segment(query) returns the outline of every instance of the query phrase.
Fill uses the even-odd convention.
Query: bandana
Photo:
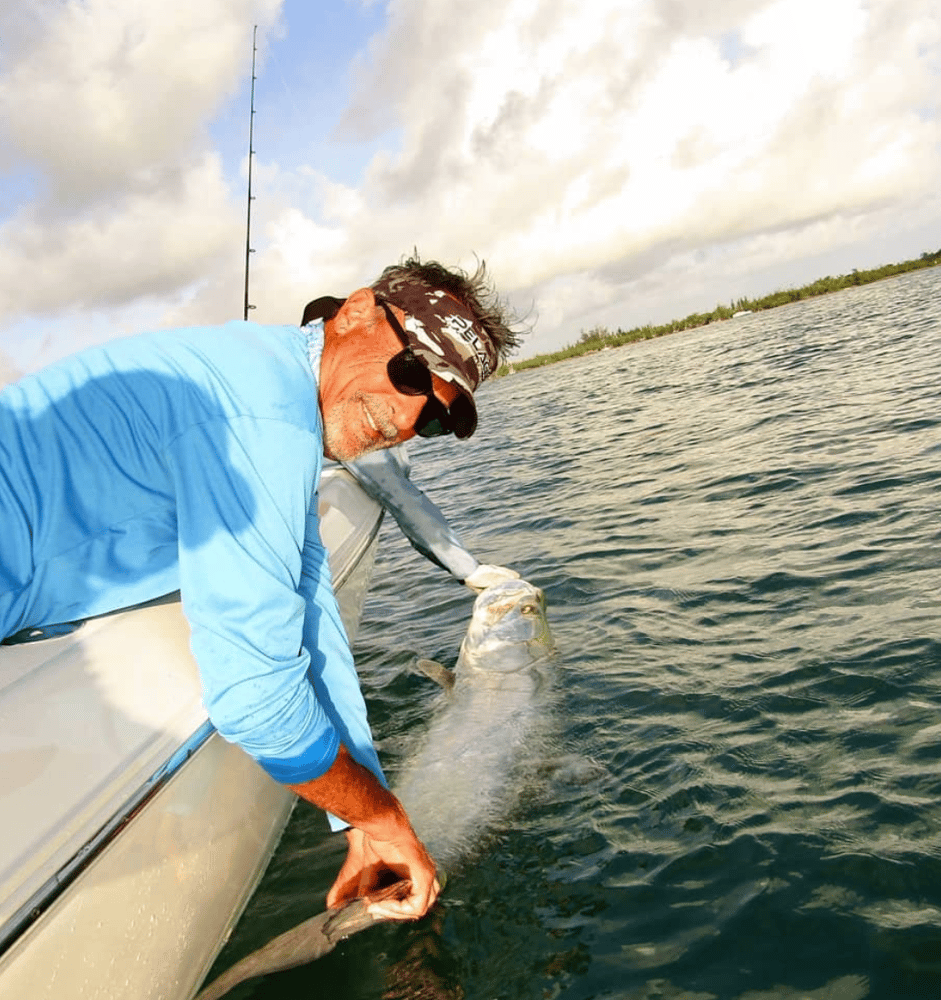
[[[497,361],[496,350],[475,319],[469,308],[443,291],[411,276],[394,276],[379,281],[371,287],[375,296],[398,307],[406,314],[403,325],[413,351],[434,374],[457,386],[468,398],[494,372]]]

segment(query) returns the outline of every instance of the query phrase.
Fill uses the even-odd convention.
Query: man
[[[316,490],[323,454],[339,462],[422,435],[471,436],[478,420],[472,394],[516,341],[480,270],[472,277],[413,259],[387,269],[372,287],[355,290],[324,319],[293,328],[242,324],[151,333],[89,349],[7,387],[0,399],[0,638],[29,628],[86,618],[180,590],[209,715],[221,734],[253,756],[272,776],[347,826],[348,855],[326,900],[331,907],[371,890],[387,868],[412,882],[408,898],[371,905],[375,916],[411,920],[424,914],[440,892],[433,865],[396,798],[387,790],[372,740],[353,662],[334,598],[317,520]]]

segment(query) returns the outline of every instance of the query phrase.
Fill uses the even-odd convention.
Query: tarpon
[[[445,707],[436,714],[417,752],[408,758],[394,784],[395,795],[401,800],[415,829],[439,867],[449,870],[469,851],[475,841],[513,803],[515,788],[512,778],[515,764],[524,756],[532,756],[532,743],[546,717],[544,694],[553,647],[542,591],[524,580],[512,580],[489,587],[479,595],[453,673],[430,661],[418,661],[419,670],[441,681],[448,690]]]
[[[418,669],[445,687],[445,705],[435,717],[416,751],[408,757],[393,786],[418,835],[439,867],[439,880],[465,856],[482,833],[512,805],[515,788],[513,780],[514,765],[525,756],[531,756],[532,744],[545,717],[543,694],[554,645],[546,617],[543,591],[521,579],[494,585],[480,593],[453,672],[428,659],[418,661]],[[195,1000],[216,1000],[244,980],[306,964],[332,950],[341,940],[380,921],[366,912],[367,901],[359,898],[335,910],[327,910],[279,936],[237,963],[198,995]],[[407,884],[398,883],[382,893],[407,895]]]

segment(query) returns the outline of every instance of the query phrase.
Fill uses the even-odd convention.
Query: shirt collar
[[[316,381],[319,386],[321,360],[324,343],[324,326],[322,320],[316,320],[302,327],[302,331],[307,337],[307,355],[311,370]]]

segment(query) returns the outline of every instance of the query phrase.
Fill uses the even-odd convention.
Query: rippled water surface
[[[475,857],[454,875],[434,916],[418,925],[373,928],[313,965],[243,986],[235,997],[658,998],[663,1000],[941,998],[941,519],[938,512],[941,442],[941,268],[932,270],[516,375],[483,388],[481,430],[470,442],[426,441],[413,448],[414,478],[444,508],[479,559],[511,565],[545,590],[561,657],[551,753],[584,766],[517,778],[517,808],[494,829],[482,832]],[[378,743],[390,773],[431,709],[429,686],[408,669],[417,656],[454,663],[473,597],[412,551],[389,521],[356,651]],[[272,867],[224,956],[229,962],[319,909],[343,853],[313,809],[297,809]]]

